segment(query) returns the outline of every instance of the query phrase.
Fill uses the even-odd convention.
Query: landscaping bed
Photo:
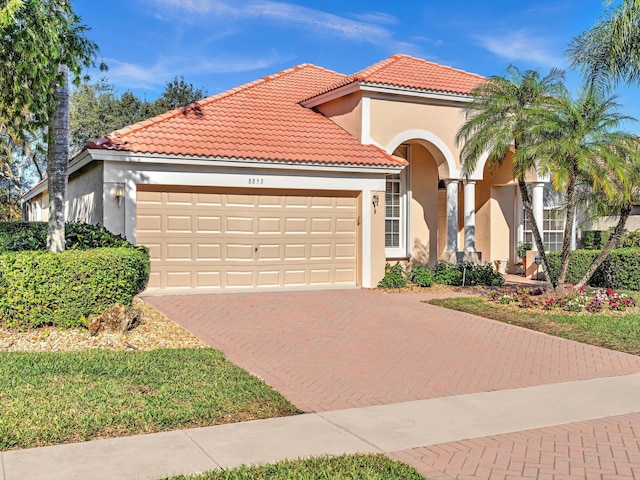
[[[604,289],[573,292],[559,296],[534,292],[539,288],[519,287],[518,288],[494,290],[491,294],[480,297],[435,299],[427,303],[484,317],[588,344],[636,355],[640,355],[640,310],[636,305],[639,294],[608,291],[610,295]]]
[[[219,470],[188,476],[177,476],[167,480],[312,480],[426,480],[414,468],[380,454],[360,455],[344,455],[336,457],[321,457],[305,459],[283,461],[273,464],[257,466],[244,466],[233,469]]]
[[[142,313],[141,322],[136,328],[125,333],[103,332],[92,337],[86,328],[74,328],[66,329],[54,327],[45,327],[23,330],[6,328],[0,325],[0,352],[13,351],[29,351],[52,352],[77,351],[96,349],[123,350],[141,350],[145,351],[160,348],[204,348],[206,344],[190,333],[158,312],[154,308],[139,297],[135,297],[132,304]]]

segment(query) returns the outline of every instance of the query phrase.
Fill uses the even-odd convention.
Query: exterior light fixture
[[[111,193],[113,197],[117,199],[119,208],[121,205],[121,203],[124,196],[124,186],[122,185],[118,185],[111,189]]]
[[[372,202],[374,209],[374,213],[377,213],[377,208],[379,204],[379,195],[377,194],[373,194],[372,198]]]

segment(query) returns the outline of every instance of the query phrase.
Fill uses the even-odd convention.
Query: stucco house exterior
[[[455,135],[464,120],[461,110],[470,100],[470,91],[485,79],[480,76],[406,55],[395,55],[352,75],[344,75],[305,63],[117,131],[87,144],[70,162],[66,210],[67,220],[100,224],[138,244],[150,246],[152,261],[150,292],[255,290],[296,288],[373,287],[383,277],[385,261],[416,261],[433,265],[439,259],[469,258],[515,262],[515,248],[528,236],[517,185],[512,176],[509,158],[501,167],[490,172],[484,158],[468,178],[463,177]],[[565,222],[543,203],[545,179],[531,178],[535,214],[552,247]],[[46,182],[41,182],[24,195],[24,213],[27,220],[47,220],[48,203]]]

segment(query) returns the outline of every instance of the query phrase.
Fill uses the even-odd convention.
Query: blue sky
[[[567,68],[564,51],[572,37],[590,27],[606,8],[602,0],[427,0],[381,1],[307,0],[285,1],[261,0],[119,0],[100,2],[92,0],[73,0],[73,7],[91,29],[88,36],[100,46],[100,54],[111,69],[105,75],[121,91],[130,90],[142,97],[153,99],[163,90],[166,83],[179,74],[210,95],[302,63],[312,63],[348,75],[396,53],[405,53],[486,76],[502,74],[510,62],[522,69],[535,68],[546,74],[551,67]],[[634,105],[640,87],[618,89],[624,113],[640,118],[640,105]],[[568,72],[568,85],[574,90],[579,84],[579,74]],[[633,125],[632,130],[640,132],[640,125]],[[93,78],[103,75],[95,71]]]

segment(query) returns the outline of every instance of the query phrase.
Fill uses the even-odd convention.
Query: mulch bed
[[[86,328],[63,329],[52,327],[39,328],[21,331],[0,326],[0,351],[30,351],[51,352],[78,351],[94,349],[127,350],[151,350],[161,348],[201,348],[208,347],[205,343],[157,311],[150,305],[137,296],[133,301],[133,305],[142,311],[141,323],[135,328],[123,334],[119,333],[100,333],[95,336],[91,336]]]

